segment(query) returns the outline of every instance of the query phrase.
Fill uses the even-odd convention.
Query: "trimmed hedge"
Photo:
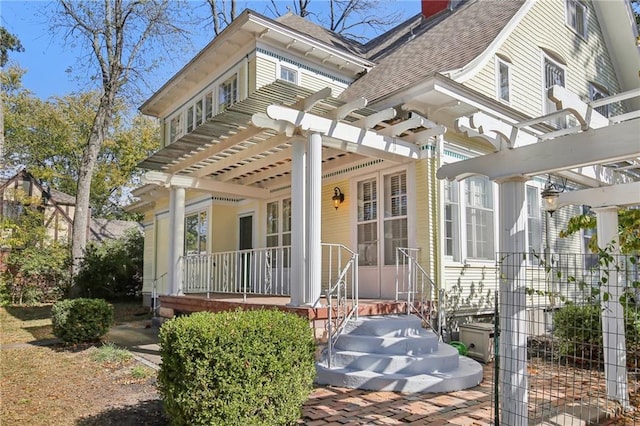
[[[95,299],[79,298],[77,299],[69,299],[58,302],[52,306],[52,316],[53,332],[55,336],[67,343],[80,343],[96,341],[108,332],[109,328],[114,322],[114,313],[112,305],[101,299]]]
[[[160,391],[166,412],[174,425],[281,425],[295,424],[300,416],[302,406],[309,396],[316,373],[314,361],[315,342],[308,321],[295,315],[274,310],[259,310],[247,311],[213,313],[202,312],[173,319],[163,324],[160,333],[162,363],[158,378]]]

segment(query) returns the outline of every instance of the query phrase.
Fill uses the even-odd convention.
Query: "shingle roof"
[[[364,97],[371,101],[381,98],[404,87],[415,84],[436,73],[457,69],[466,65],[488,48],[493,41],[524,4],[524,0],[499,1],[495,0],[474,0],[454,10],[446,12],[428,19],[421,19],[418,25],[417,16],[407,21],[401,26],[372,41],[367,47],[371,56],[379,63],[371,71],[353,83],[338,97],[346,101],[361,97]]]
[[[287,26],[301,33],[305,34],[331,46],[345,50],[350,53],[364,57],[363,52],[363,45],[357,41],[351,40],[299,16],[289,11],[288,13],[276,19],[276,22]]]
[[[102,242],[106,240],[117,239],[123,237],[129,230],[136,229],[142,232],[142,227],[139,223],[134,221],[112,220],[97,218],[92,218],[90,222],[90,231],[91,229],[90,237],[92,241]]]
[[[75,205],[75,197],[61,191],[54,189],[49,189],[48,191],[53,201],[59,204],[66,205]]]

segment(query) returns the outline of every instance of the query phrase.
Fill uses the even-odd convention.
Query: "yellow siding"
[[[488,313],[492,312],[496,285],[496,275],[494,265],[473,265],[466,267],[459,265],[447,265],[445,269],[445,283],[446,307],[447,315],[458,315],[472,313]]]
[[[322,224],[322,230],[321,241],[324,243],[335,243],[342,244],[352,249],[351,240],[350,205],[355,201],[356,194],[348,194],[349,180],[343,180],[323,185],[321,199],[322,206],[321,210]],[[334,187],[339,187],[345,195],[344,201],[337,210],[333,207],[331,200],[334,194]]]
[[[498,53],[511,59],[511,106],[531,116],[536,116],[542,113],[543,98],[542,48],[548,49],[558,53],[567,63],[565,79],[567,89],[588,100],[588,82],[592,81],[606,87],[612,95],[620,90],[615,75],[614,69],[596,19],[596,14],[590,2],[586,2],[588,9],[588,39],[584,40],[565,24],[565,16],[564,1],[537,1],[528,13],[499,49]],[[495,76],[495,63],[493,57],[477,75],[464,84],[492,98],[496,99]]]
[[[256,89],[262,87],[271,83],[275,81],[276,73],[276,64],[275,60],[268,59],[263,57],[256,57]]]
[[[154,262],[155,236],[155,229],[153,225],[145,226],[144,233],[144,241],[143,264],[143,284],[142,293],[151,293],[153,288],[153,281],[155,280],[154,271],[155,267]]]
[[[157,288],[158,294],[168,294],[169,290],[169,278],[167,277],[168,267],[170,233],[173,231],[169,229],[169,215],[163,215],[157,219],[156,226],[155,241],[156,255],[154,260],[155,264],[155,277],[157,280]]]
[[[219,205],[214,204],[212,208],[213,213],[210,220],[211,226],[210,236],[211,240],[211,252],[219,252],[237,250],[238,246],[238,227],[237,210],[235,206]]]
[[[302,73],[300,77],[300,86],[316,91],[322,90],[327,87],[330,87],[332,91],[332,96],[337,97],[344,89],[344,87],[326,80],[307,73]]]

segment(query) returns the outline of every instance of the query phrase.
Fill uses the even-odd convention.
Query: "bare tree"
[[[135,85],[135,81],[157,65],[154,49],[160,46],[176,45],[170,43],[169,38],[182,35],[182,31],[176,24],[181,4],[171,0],[106,0],[96,1],[60,0],[61,8],[51,25],[65,31],[65,42],[73,44],[80,41],[87,56],[87,64],[96,65],[97,73],[87,75],[100,81],[100,99],[81,161],[77,185],[76,207],[72,240],[73,272],[77,273],[79,261],[84,255],[86,245],[88,224],[90,218],[89,201],[92,178],[101,146],[112,126],[114,109],[118,97],[123,95],[127,89]]]
[[[388,3],[378,0],[330,0],[321,4],[329,10],[312,10],[312,0],[292,0],[292,7],[286,7],[301,17],[308,17],[330,30],[352,39],[361,40],[365,39],[363,33],[367,28],[372,29],[375,33],[379,33],[399,23],[404,17],[402,13],[398,11],[389,12]],[[284,12],[279,9],[276,0],[271,0],[269,11],[276,16],[281,16]]]
[[[210,8],[211,16],[213,23],[214,33],[216,36],[237,17],[236,0],[206,0],[206,1]],[[229,4],[229,7],[227,11],[227,4]]]

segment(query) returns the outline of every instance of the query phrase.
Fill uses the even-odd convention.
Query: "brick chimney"
[[[447,9],[449,6],[449,0],[421,0],[421,5],[422,13],[425,18],[428,18],[442,11]]]

